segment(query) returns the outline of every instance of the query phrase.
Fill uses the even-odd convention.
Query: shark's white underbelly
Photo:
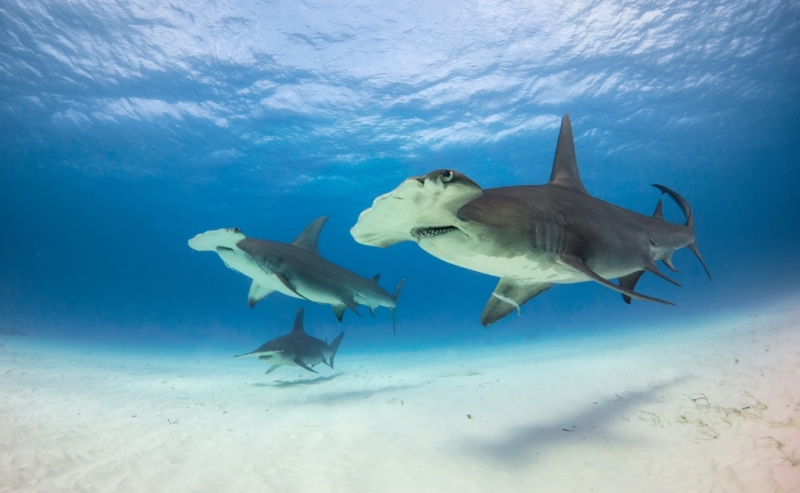
[[[589,281],[587,277],[567,267],[561,265],[552,260],[545,259],[537,260],[523,255],[512,257],[499,257],[480,254],[468,255],[454,255],[451,250],[430,248],[420,242],[420,247],[432,255],[446,262],[468,269],[497,277],[506,278],[525,279],[533,282],[564,283],[573,283]]]
[[[321,289],[317,286],[303,283],[301,279],[294,279],[296,292],[291,290],[274,275],[265,271],[256,263],[249,259],[245,253],[237,248],[232,250],[221,250],[217,252],[226,266],[252,279],[264,290],[275,291],[285,295],[297,298],[304,298],[316,303],[335,305],[340,305],[342,301],[335,292]],[[356,303],[366,305],[374,308],[382,304],[389,306],[387,300],[379,300],[374,297],[362,295],[361,293],[354,293]]]

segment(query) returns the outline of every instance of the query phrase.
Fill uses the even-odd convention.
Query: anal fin
[[[520,307],[530,299],[545,291],[551,287],[551,283],[533,283],[527,282],[523,279],[501,278],[486,305],[485,306],[481,316],[481,322],[483,326],[487,326],[497,321],[506,316],[515,310],[520,310]]]

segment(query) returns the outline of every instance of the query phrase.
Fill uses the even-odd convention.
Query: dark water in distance
[[[306,306],[306,328],[328,339],[345,329],[350,347],[381,350],[460,344],[489,344],[697,319],[797,295],[800,261],[798,223],[800,171],[800,8],[796,2],[768,1],[545,2],[543,6],[521,2],[414,3],[328,2],[107,2],[7,1],[0,5],[0,293],[0,325],[46,338],[149,344],[248,346],[289,330],[297,307]],[[488,330],[479,326],[479,315],[497,280],[441,262],[409,242],[383,250],[356,244],[348,234],[360,212],[407,177],[447,166],[465,173],[483,187],[544,183],[549,177],[561,114],[571,114],[581,176],[593,196],[650,215],[660,195],[649,184],[662,183],[681,193],[695,209],[698,244],[715,278],[712,283],[688,250],[675,255],[681,289],[647,274],[636,288],[643,293],[676,302],[678,308],[639,302],[626,306],[619,295],[594,283],[555,286]],[[408,278],[398,309],[398,335],[393,338],[388,310],[360,319],[348,311],[340,325],[329,308],[274,294],[252,309],[247,306],[248,279],[224,267],[216,255],[191,251],[185,241],[202,231],[236,226],[252,237],[290,242],[310,221],[323,214],[331,217],[320,238],[321,255],[367,277],[381,272],[381,285],[391,292],[401,278]],[[667,219],[682,223],[680,210],[668,203]]]

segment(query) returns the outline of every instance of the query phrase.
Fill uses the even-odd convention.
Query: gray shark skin
[[[334,358],[344,334],[343,332],[338,335],[330,345],[319,339],[308,335],[303,328],[304,309],[300,308],[297,313],[292,331],[288,334],[269,341],[252,352],[235,356],[235,358],[254,357],[271,365],[266,374],[270,373],[283,365],[295,365],[315,373],[319,373],[312,368],[321,362],[334,369]]]
[[[318,237],[328,217],[323,216],[310,223],[291,244],[246,237],[238,228],[219,229],[200,234],[188,241],[189,246],[196,251],[215,251],[226,266],[252,279],[247,301],[251,307],[271,293],[276,291],[286,295],[318,303],[332,305],[335,316],[341,322],[346,307],[360,316],[357,305],[366,305],[374,317],[374,309],[380,306],[390,308],[393,326],[396,333],[396,322],[395,311],[399,295],[405,281],[401,279],[393,296],[378,285],[379,274],[371,279],[364,278],[340,266],[322,258],[318,249]]]
[[[361,244],[384,247],[403,241],[416,241],[421,248],[439,259],[472,270],[501,278],[482,312],[481,322],[485,327],[504,317],[556,283],[572,283],[592,281],[619,292],[627,304],[632,299],[672,304],[634,291],[635,284],[646,270],[678,285],[659,270],[656,260],[677,272],[671,261],[674,251],[687,246],[697,256],[710,278],[710,273],[696,246],[693,213],[688,203],[677,193],[661,185],[653,185],[677,203],[686,217],[684,225],[668,223],[663,219],[661,198],[652,217],[639,214],[590,196],[579,177],[570,118],[564,114],[550,180],[547,184],[483,189],[468,177],[454,170],[438,170],[422,176],[408,178],[395,190],[376,198],[372,206],[361,213],[350,234]],[[608,281],[617,278],[619,285]]]

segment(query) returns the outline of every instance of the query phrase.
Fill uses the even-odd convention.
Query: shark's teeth
[[[457,228],[453,226],[436,226],[434,227],[417,227],[412,229],[410,233],[415,239],[430,238],[435,237],[444,234],[457,230]]]

